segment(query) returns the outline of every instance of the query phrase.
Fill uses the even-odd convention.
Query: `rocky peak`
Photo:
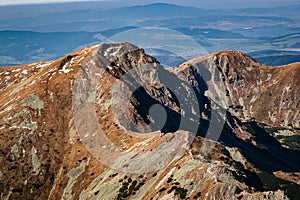
[[[183,64],[177,68],[173,69],[175,73],[179,74],[183,73],[192,76],[202,76],[209,80],[208,84],[210,88],[214,88],[212,82],[223,85],[217,87],[222,89],[226,97],[226,107],[236,116],[246,121],[256,120],[260,122],[274,126],[289,128],[299,128],[300,124],[299,119],[300,116],[299,109],[296,108],[299,101],[299,95],[295,95],[300,92],[299,83],[300,63],[295,63],[290,65],[279,67],[269,67],[262,64],[245,54],[235,51],[225,51],[194,59]],[[213,99],[217,92],[209,95]]]

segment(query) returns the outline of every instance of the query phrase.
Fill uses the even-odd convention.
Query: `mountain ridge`
[[[289,115],[284,123],[280,122],[283,116],[279,113],[275,122],[269,121],[268,116],[257,116],[248,106],[249,102],[245,100],[242,108],[238,100],[253,89],[249,84],[259,85],[258,77],[263,79],[265,70],[274,72],[274,79],[284,77],[292,71],[300,72],[299,63],[278,69],[264,66],[242,53],[235,51],[226,51],[216,53],[189,61],[173,69],[164,69],[155,58],[145,54],[144,50],[128,43],[114,43],[94,46],[79,50],[55,61],[42,62],[19,66],[0,68],[0,109],[0,143],[3,147],[0,152],[1,167],[0,186],[1,197],[15,199],[25,198],[36,199],[42,198],[49,199],[90,199],[100,197],[106,199],[152,199],[184,199],[188,197],[196,199],[212,198],[271,199],[297,199],[295,192],[299,189],[300,165],[298,161],[299,149],[284,140],[291,135],[299,135],[297,122]],[[227,117],[218,144],[206,137],[211,121],[210,116],[212,111],[226,108]],[[161,128],[159,123],[152,126],[151,121],[157,118],[146,110],[157,103],[165,108],[168,117],[165,126]],[[93,120],[98,123],[104,134],[120,151],[111,152],[99,132],[95,131]],[[222,83],[226,100],[226,88],[229,92],[230,98],[227,105],[222,103],[222,99],[215,98],[218,83]],[[197,110],[192,103],[194,92],[201,115],[195,131],[188,124],[193,124]],[[280,105],[284,109],[289,109],[297,103],[297,95],[293,95],[289,103]],[[290,79],[273,89],[280,92],[284,86],[293,84],[298,79]],[[90,139],[103,144],[99,152],[95,152]],[[142,86],[136,90],[122,93],[123,89],[135,87],[135,83]],[[138,153],[128,158],[122,154],[133,150]],[[180,118],[189,126],[174,126]],[[285,155],[295,155],[287,164]],[[297,94],[300,85],[296,84],[292,90]],[[222,121],[222,112],[216,114],[216,119]],[[177,84],[174,88],[168,86],[170,80]],[[110,158],[103,157],[103,152],[110,152]],[[300,110],[296,108],[294,115],[297,119]],[[245,86],[243,94],[239,95],[241,88]],[[161,168],[154,167],[161,161]],[[135,77],[134,82],[126,74]],[[178,107],[178,101],[186,106]],[[258,123],[267,122],[261,127]],[[258,74],[260,67],[264,70]],[[284,137],[279,140],[278,135]],[[290,122],[294,127],[288,126]]]

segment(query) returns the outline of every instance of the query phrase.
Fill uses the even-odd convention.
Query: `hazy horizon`
[[[229,8],[235,9],[236,8],[262,7],[274,7],[281,6],[296,5],[300,5],[299,0],[267,0],[263,1],[255,0],[244,0],[241,4],[241,0],[228,0],[225,2],[222,0],[209,1],[201,0],[185,0],[187,1],[179,0],[145,0],[147,1],[130,0],[125,2],[120,0],[13,0],[15,1],[7,0],[0,1],[0,6],[8,6],[27,5],[46,4],[69,3],[82,3],[89,2],[98,3],[103,2],[101,3],[111,4],[115,6],[123,6],[140,5],[154,3],[166,3],[182,5],[187,6],[191,6],[200,7],[208,9]]]

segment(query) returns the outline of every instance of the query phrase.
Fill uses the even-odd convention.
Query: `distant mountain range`
[[[56,59],[71,51],[101,42],[106,38],[118,33],[138,27],[159,27],[172,29],[191,37],[210,53],[223,50],[238,50],[250,54],[267,65],[281,65],[296,61],[300,61],[299,40],[300,27],[299,6],[289,6],[281,8],[255,8],[230,10],[226,9],[207,10],[198,8],[161,3],[138,6],[131,6],[104,10],[98,10],[86,4],[83,10],[75,4],[72,10],[72,4],[59,4],[62,8],[55,11],[46,10],[42,13],[35,12],[31,15],[20,12],[20,16],[14,13],[10,15],[6,13],[4,18],[0,20],[0,66],[20,64],[39,61]],[[260,52],[277,50],[276,55],[268,54],[268,58],[259,54]],[[23,6],[19,9],[32,8],[29,6]]]
[[[114,35],[125,31],[134,29],[138,27],[124,27],[115,29],[111,29],[98,32],[57,32],[43,33],[28,31],[0,31],[0,66],[24,64],[30,62],[35,62],[43,60],[51,60],[56,59],[69,52],[74,50],[101,42]],[[300,34],[294,34],[276,38],[267,38],[255,39],[246,37],[241,34],[228,31],[224,31],[216,29],[192,29],[183,27],[174,29],[174,30],[191,37],[201,44],[209,53],[216,51],[221,50],[227,46],[234,46],[229,49],[240,49],[241,51],[248,52],[252,56],[267,65],[276,66],[287,64],[300,61],[300,43],[299,45]],[[172,66],[179,64],[181,61],[168,63],[165,59],[172,55],[160,52],[163,55],[155,54],[162,62]],[[251,51],[252,46],[256,47],[262,44],[268,44],[265,46],[259,46],[258,51]],[[242,43],[237,45],[235,41],[243,41]]]

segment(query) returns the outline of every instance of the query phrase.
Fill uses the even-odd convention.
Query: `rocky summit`
[[[26,65],[0,68],[0,199],[98,199],[102,200],[121,199],[250,199],[299,199],[300,179],[300,63],[274,67],[265,66],[243,53],[234,51],[225,51],[211,54],[188,61],[179,66],[165,69],[157,59],[146,54],[144,50],[128,43],[112,43],[94,46],[82,49],[55,61],[40,62]]]

